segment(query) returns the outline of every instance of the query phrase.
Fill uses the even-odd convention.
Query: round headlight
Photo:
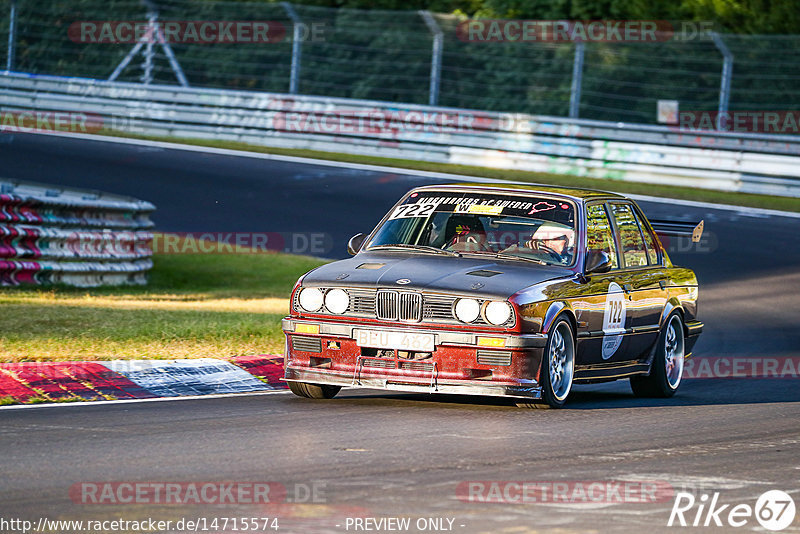
[[[299,304],[305,311],[312,312],[318,311],[322,307],[323,301],[323,294],[318,288],[304,288],[300,290],[299,299]]]
[[[325,296],[325,305],[328,311],[337,314],[341,314],[345,312],[349,305],[349,296],[346,291],[339,289],[330,289]]]
[[[476,320],[480,314],[480,304],[475,299],[459,299],[456,303],[454,310],[457,318],[461,321],[466,323],[470,323]]]
[[[507,302],[499,301],[492,301],[487,304],[484,312],[487,321],[495,325],[501,325],[507,322],[511,316],[512,312],[511,306]]]

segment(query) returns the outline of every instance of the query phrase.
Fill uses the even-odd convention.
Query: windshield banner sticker
[[[429,194],[414,194],[407,199],[405,204],[396,208],[388,220],[408,218],[420,218],[439,213],[471,214],[481,216],[511,216],[524,217],[547,211],[546,219],[558,221],[565,224],[571,223],[573,219],[573,208],[570,204],[542,199],[481,194],[473,195]],[[419,208],[409,209],[410,206],[425,206]]]

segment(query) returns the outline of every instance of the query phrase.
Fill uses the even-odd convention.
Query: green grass
[[[0,333],[0,361],[36,361],[219,357],[265,353],[283,353],[283,339],[279,321],[288,313],[290,291],[299,276],[324,262],[315,258],[276,254],[208,255],[155,255],[150,285],[143,287],[84,289],[65,287],[42,289],[8,288],[0,290],[0,305],[3,311],[3,327]]]
[[[144,136],[132,135],[111,130],[105,130],[102,134],[129,138],[144,139],[263,153],[398,167],[426,171],[440,172],[497,179],[614,191],[629,194],[637,194],[705,202],[800,212],[800,198],[795,198],[709,190],[695,188],[619,181],[620,180],[590,178],[578,176],[510,170],[472,166],[424,162],[411,160],[297,149],[288,149],[267,147],[238,142],[156,136]]]
[[[23,404],[33,405],[34,404],[55,403],[59,403],[82,402],[87,400],[76,397],[68,397],[52,399],[42,396],[32,396],[34,397],[29,397],[24,400],[16,399],[12,397],[0,397],[0,406],[5,406]]]

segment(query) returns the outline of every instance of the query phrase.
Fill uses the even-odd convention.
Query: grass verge
[[[288,149],[268,147],[238,142],[159,136],[145,136],[133,135],[111,130],[101,131],[103,135],[168,142],[254,152],[357,163],[388,166],[419,170],[474,176],[496,179],[615,191],[621,193],[646,195],[677,199],[752,207],[796,212],[800,212],[800,198],[794,198],[744,193],[718,191],[676,186],[629,182],[607,179],[590,178],[572,175],[555,174],[427,162],[411,160],[318,151],[302,149]]]
[[[0,334],[0,362],[132,359],[160,359],[232,356],[265,353],[282,353],[284,340],[279,321],[288,313],[290,291],[299,275],[325,262],[313,258],[273,253],[267,254],[213,255],[156,255],[149,285],[145,287],[83,289],[66,287],[41,289],[5,288],[0,291],[0,306],[4,312]]]

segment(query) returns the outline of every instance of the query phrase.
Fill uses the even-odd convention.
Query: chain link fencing
[[[0,42],[7,52],[0,69],[26,73],[84,77],[154,84],[185,84],[190,86],[366,99],[540,115],[567,116],[598,120],[656,123],[658,100],[678,100],[681,110],[716,111],[725,107],[729,110],[800,110],[800,36],[718,35],[721,45],[708,33],[678,36],[661,42],[522,42],[465,40],[459,32],[463,17],[423,12],[340,9],[276,2],[157,0],[0,0]],[[174,40],[164,44],[155,39],[120,42],[84,40],[75,25],[86,21],[100,23],[186,21],[265,21],[279,30],[269,42],[211,42]],[[726,86],[723,74],[725,49],[729,50],[729,95],[719,98]]]

